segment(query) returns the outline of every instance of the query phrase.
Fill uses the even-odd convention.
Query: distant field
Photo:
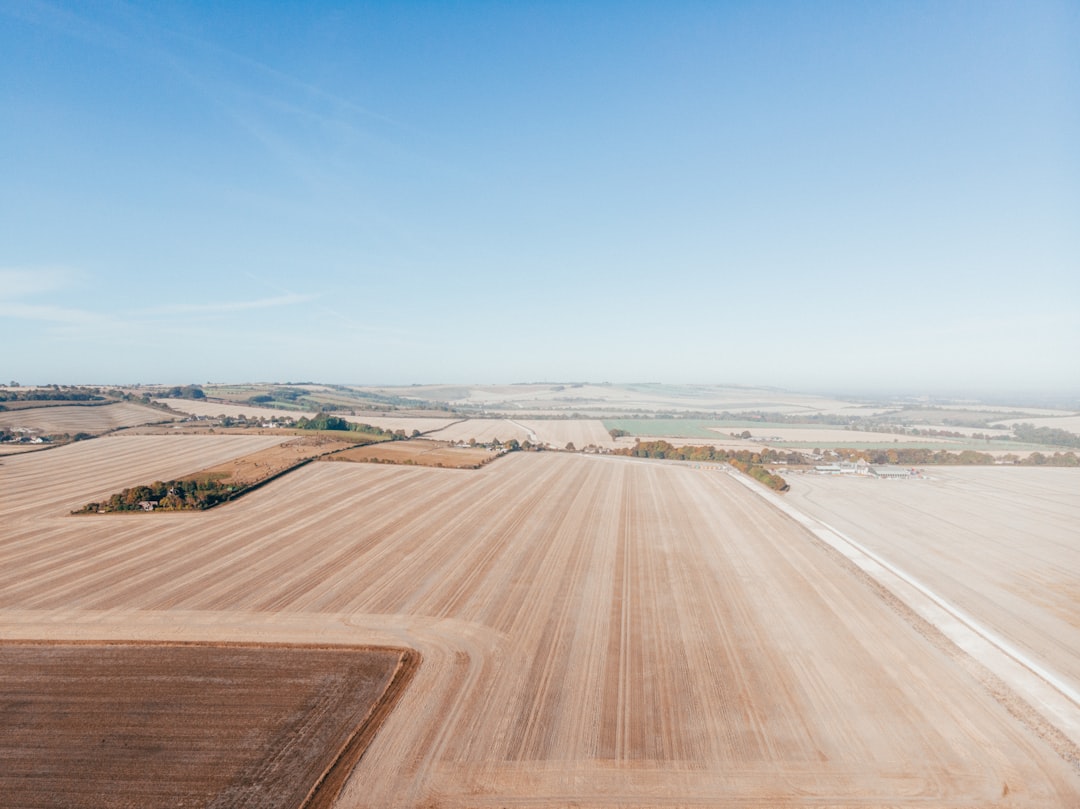
[[[613,447],[617,444],[611,437],[603,421],[599,420],[515,419],[514,421],[533,432],[536,437],[535,443],[545,443],[557,448],[563,448],[568,443],[573,443],[578,450],[590,445],[602,447]]]
[[[998,440],[990,442],[969,437],[907,436],[891,433],[777,423],[767,423],[744,420],[655,419],[606,419],[602,422],[607,429],[618,428],[645,439],[658,438],[677,440],[681,443],[691,440],[732,448],[771,447],[781,449],[843,448],[854,449],[926,449],[958,452],[969,449],[998,455],[1008,453],[1026,454],[1033,451],[1052,452],[1054,448],[1022,442]],[[751,438],[735,442],[730,433],[740,434],[749,430]]]
[[[75,433],[81,432],[96,434],[123,427],[130,427],[169,420],[174,417],[162,411],[131,402],[119,402],[114,404],[100,405],[78,405],[56,406],[8,411],[0,411],[0,426],[8,429],[29,428],[46,434]]]
[[[455,442],[467,441],[473,439],[480,443],[488,443],[496,439],[505,442],[515,439],[521,442],[529,439],[529,431],[520,425],[506,419],[469,419],[469,420],[451,424],[444,428],[430,433],[427,437],[437,440]]]
[[[155,400],[159,403],[168,405],[175,410],[197,416],[212,418],[223,415],[235,418],[240,415],[244,415],[248,417],[260,417],[269,419],[278,418],[290,418],[295,419],[304,416],[311,418],[317,414],[313,411],[290,410],[253,405],[242,405],[199,400],[164,398]]]
[[[435,467],[475,469],[496,457],[496,453],[482,448],[458,448],[441,442],[417,439],[415,440],[386,442],[374,445],[345,450],[326,459],[330,461],[361,462],[381,462]]]
[[[1069,416],[1049,417],[1025,417],[1005,420],[1003,424],[1011,429],[1012,424],[1017,423],[1030,423],[1037,427],[1045,427],[1065,430],[1080,435],[1080,415],[1067,415]]]
[[[248,405],[230,404],[200,400],[176,399],[161,399],[157,401],[167,404],[176,410],[194,415],[212,418],[223,415],[235,418],[239,416],[267,418],[290,418],[297,419],[303,416],[311,418],[317,414],[312,411],[295,411]],[[358,416],[334,413],[349,421],[356,423],[365,423],[389,431],[403,430],[410,435],[414,429],[424,433],[442,428],[454,422],[454,418],[391,416],[363,413]]]
[[[0,806],[24,809],[95,809],[107,807],[245,806],[254,809],[288,809],[330,805],[347,774],[363,752],[401,690],[391,684],[410,675],[414,659],[399,649],[225,645],[0,643],[0,699],[3,703],[4,733],[0,735]],[[323,787],[307,800],[324,775]]]

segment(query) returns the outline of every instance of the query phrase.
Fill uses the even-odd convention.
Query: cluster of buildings
[[[843,461],[815,466],[813,471],[818,474],[841,475],[851,475],[895,479],[905,479],[922,477],[922,473],[915,468],[887,465],[873,465],[861,459],[853,462]]]

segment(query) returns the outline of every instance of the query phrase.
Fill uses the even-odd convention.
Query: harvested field
[[[352,769],[415,667],[415,655],[399,649],[224,645],[0,643],[0,709],[5,720],[0,741],[0,806],[22,809],[65,809],[113,807],[240,806],[267,809],[329,806],[341,784],[341,773]]]
[[[0,519],[6,524],[24,516],[34,519],[47,515],[65,515],[91,501],[103,499],[123,488],[142,484],[148,481],[173,479],[205,466],[224,462],[280,443],[280,436],[124,436],[118,435],[71,444],[44,452],[6,457],[0,463]]]
[[[212,401],[168,398],[154,400],[159,403],[167,405],[177,411],[200,417],[214,418],[220,416],[227,416],[235,418],[241,415],[251,418],[264,418],[268,419],[283,418],[299,419],[301,417],[313,418],[317,414],[313,411],[289,410],[264,407],[256,405],[241,405]]]
[[[441,442],[419,439],[414,440],[388,442],[345,450],[332,456],[327,460],[353,462],[381,462],[399,464],[411,464],[430,467],[459,468],[475,469],[497,457],[497,453],[483,448],[460,448]]]
[[[373,414],[362,413],[358,415],[343,415],[349,422],[365,423],[385,430],[394,431],[401,430],[411,437],[413,431],[417,430],[424,434],[442,429],[454,423],[459,419],[449,418],[395,416],[386,416]]]
[[[612,448],[616,445],[601,420],[539,420],[515,419],[514,421],[534,434],[535,438],[529,438],[534,443],[542,443],[561,449],[571,442],[578,449],[591,445],[606,448]]]
[[[0,411],[0,427],[13,430],[19,428],[31,429],[46,434],[77,433],[81,432],[96,434],[124,427],[130,427],[169,420],[174,417],[165,412],[131,402],[121,402],[107,405],[80,405],[54,406],[6,411]]]
[[[1065,430],[1080,436],[1080,414],[1052,417],[1032,417],[1012,418],[1006,420],[1001,424],[1011,430],[1012,423],[1029,423],[1037,427],[1044,427]]]
[[[473,439],[480,443],[489,443],[496,439],[505,442],[515,439],[521,442],[529,440],[530,431],[513,420],[505,419],[471,419],[451,424],[445,428],[430,433],[426,437],[436,440],[454,442],[464,442]]]
[[[929,467],[930,479],[897,481],[789,474],[790,501],[805,512],[848,534],[858,536],[865,544],[1062,676],[1080,691],[1080,486],[1080,470],[1067,468],[1013,468]]]
[[[514,453],[474,474],[454,474],[416,467],[312,463],[219,510],[151,519],[49,517],[59,494],[19,482],[54,452],[4,461],[0,485],[22,491],[18,520],[5,520],[0,547],[0,631],[5,638],[225,640],[384,644],[416,648],[426,661],[344,787],[339,807],[631,806],[1070,807],[1080,804],[1080,776],[1031,725],[1016,720],[1004,693],[990,691],[957,648],[938,641],[933,628],[873,587],[798,524],[719,469],[562,453]],[[98,449],[119,452],[124,439],[109,439]],[[153,459],[142,458],[134,477],[142,479]]]
[[[302,436],[211,467],[177,478],[187,480],[209,477],[233,484],[247,486],[256,484],[295,466],[305,459],[317,457],[355,446],[355,441],[338,441],[321,433],[317,435]]]
[[[39,451],[45,448],[50,447],[54,445],[23,444],[24,443],[0,443],[0,456],[22,454],[22,453]]]
[[[243,415],[249,418],[310,418],[318,414],[310,411],[286,410],[282,409],[185,399],[157,399],[175,409],[192,415],[212,418],[222,415],[236,417]],[[449,418],[394,416],[362,413],[355,416],[343,412],[333,414],[355,423],[365,423],[389,431],[404,430],[409,436],[414,429],[424,433],[445,427],[453,423],[456,419]]]
[[[763,428],[714,427],[709,430],[723,437],[730,437],[731,432],[739,434],[744,430],[750,430],[752,439],[769,445],[777,443],[799,442],[812,443],[830,447],[854,443],[877,443],[887,445],[893,443],[912,442],[936,445],[958,444],[962,439],[943,437],[913,437],[884,432],[862,431],[809,427],[768,426]]]

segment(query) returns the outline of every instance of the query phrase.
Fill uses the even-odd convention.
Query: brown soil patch
[[[389,648],[240,645],[21,642],[0,644],[0,701],[5,729],[0,741],[0,806],[33,809],[40,807],[119,807],[236,806],[292,809],[329,806],[412,675],[419,657],[409,650]]]
[[[390,442],[350,449],[334,454],[329,460],[402,464],[435,467],[476,469],[498,456],[498,453],[482,448],[459,448],[444,442],[417,439],[408,441]]]
[[[350,447],[355,446],[355,440],[339,440],[320,433],[293,439],[272,447],[204,469],[196,473],[184,476],[181,480],[194,480],[202,478],[211,478],[224,482],[245,486],[251,486],[269,479],[290,469],[307,460]]]

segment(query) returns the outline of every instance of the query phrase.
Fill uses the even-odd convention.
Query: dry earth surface
[[[1080,435],[1080,414],[1072,414],[1053,417],[1015,418],[1007,419],[1003,424],[1010,428],[1013,423],[1030,423],[1037,427],[1046,427],[1065,430]]]
[[[395,680],[408,678],[415,662],[401,649],[331,648],[267,645],[0,643],[0,710],[5,728],[0,740],[0,807],[15,809],[104,809],[194,806],[281,809],[330,805],[342,779],[337,770],[351,769],[399,692]]]
[[[475,469],[497,457],[497,453],[483,448],[464,448],[451,446],[443,442],[419,439],[415,440],[387,442],[345,450],[328,459],[333,461],[360,462],[378,461],[402,464],[406,463],[430,467],[463,468]]]
[[[923,583],[950,602],[987,625],[1080,689],[1080,468],[1027,468],[927,467],[928,479],[896,480],[789,474],[789,501],[807,513],[852,536]]]
[[[424,655],[416,677],[343,788],[340,807],[676,806],[915,807],[1071,807],[1080,805],[1080,774],[1029,724],[1018,721],[1002,694],[988,689],[962,654],[913,613],[866,582],[843,558],[726,472],[712,468],[560,453],[517,453],[472,474],[416,467],[313,463],[212,512],[82,519],[66,515],[67,508],[131,483],[176,474],[248,453],[259,437],[113,437],[48,452],[4,459],[0,469],[0,634],[13,639],[307,642],[409,647]]]
[[[271,419],[276,418],[289,418],[312,417],[317,414],[312,411],[297,411],[263,407],[183,399],[160,399],[155,401],[167,404],[176,410],[193,415],[213,418],[222,415],[236,417],[243,415],[249,418],[256,417]],[[391,416],[362,413],[356,416],[344,412],[337,414],[351,422],[368,424],[386,430],[394,431],[400,429],[411,435],[414,429],[424,433],[443,428],[453,423],[456,419],[450,418]]]
[[[875,442],[897,442],[916,441],[920,443],[946,444],[955,444],[959,440],[946,437],[936,437],[906,436],[884,432],[805,427],[768,426],[759,428],[749,427],[714,427],[707,428],[724,437],[729,437],[732,432],[739,434],[744,430],[749,430],[752,436],[751,441],[757,441],[768,445],[772,442],[798,442],[819,443],[824,447],[841,447],[847,444]]]
[[[770,389],[745,388],[741,387],[643,384],[638,385],[606,384],[528,384],[523,385],[451,386],[419,386],[373,389],[380,393],[401,396],[419,396],[466,406],[482,406],[524,415],[531,411],[575,413],[598,410],[616,412],[639,411],[727,411],[732,412],[758,410],[767,412],[869,414],[881,411],[885,408],[868,408],[858,403],[822,396]]]
[[[9,429],[26,428],[36,430],[46,434],[82,432],[96,434],[124,427],[130,427],[169,420],[174,417],[165,412],[131,402],[119,402],[114,404],[54,406],[6,411],[0,411],[0,427]]]
[[[251,485],[267,479],[295,466],[305,459],[317,457],[355,446],[355,442],[334,440],[321,433],[317,435],[304,436],[284,441],[276,446],[258,450],[253,453],[184,476],[180,479],[196,479],[206,477],[215,477],[223,481],[240,485]]]
[[[512,420],[506,419],[470,419],[451,424],[444,428],[430,433],[427,437],[441,441],[458,442],[467,441],[474,439],[480,443],[489,443],[495,439],[505,442],[515,439],[521,442],[531,439],[529,430]]]
[[[570,420],[514,419],[515,423],[519,424],[535,435],[535,438],[529,437],[533,443],[545,443],[557,448],[563,448],[568,443],[573,443],[577,450],[590,445],[606,448],[618,446],[600,420]]]

